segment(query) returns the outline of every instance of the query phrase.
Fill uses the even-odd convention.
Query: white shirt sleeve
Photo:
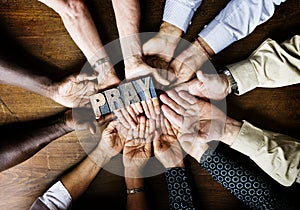
[[[223,10],[199,33],[199,36],[203,38],[214,51],[216,54],[222,50],[232,43],[243,38],[249,34],[259,25],[263,23],[269,19],[273,15],[275,10],[275,6],[285,1],[286,0],[231,0]]]
[[[195,12],[201,4],[203,0],[166,0],[163,17],[163,21],[167,22],[179,28],[183,31],[186,32],[186,31],[188,27],[191,23],[191,19],[192,19]]]
[[[45,204],[50,210],[65,210],[70,209],[72,201],[72,199],[69,193],[62,183],[60,182],[62,181],[58,181],[43,194],[43,196],[38,198],[41,202]]]

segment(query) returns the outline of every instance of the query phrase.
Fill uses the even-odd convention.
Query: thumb
[[[157,71],[156,73],[156,69],[153,73],[153,75],[157,82],[158,82],[163,85],[168,85],[171,83],[169,81],[165,79],[160,75],[159,75]]]

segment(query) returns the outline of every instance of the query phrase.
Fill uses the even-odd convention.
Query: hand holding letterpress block
[[[155,90],[153,82],[150,76],[142,78],[136,80],[119,85],[117,88],[113,88],[91,96],[90,99],[96,118],[98,118],[102,115],[113,112],[118,118],[122,122],[123,122],[125,127],[129,128],[130,126],[134,128],[137,122],[137,116],[144,112],[148,118],[156,119],[156,115],[160,113],[160,108],[158,99]]]

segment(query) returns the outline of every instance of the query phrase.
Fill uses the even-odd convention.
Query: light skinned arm
[[[275,40],[268,39],[261,44],[247,59],[241,61],[227,66],[238,85],[238,90],[237,95],[242,95],[258,87],[269,88],[274,88],[297,84],[300,82],[300,62],[298,58],[300,55],[300,36],[295,34],[291,39],[287,40],[281,44],[278,44]],[[231,93],[230,80],[229,82],[228,77],[223,74],[205,74],[198,70],[197,75],[197,79],[182,84],[175,88],[178,91],[182,90],[187,91],[191,94],[196,96],[219,100],[224,98]]]
[[[275,40],[268,39],[261,44],[247,59],[228,66],[228,67],[237,83],[238,87],[238,95],[241,95],[256,88],[256,87],[273,88],[281,87],[300,83],[300,62],[299,58],[300,54],[300,36],[295,34],[291,39],[287,40],[281,44],[278,44]]]
[[[117,26],[120,38],[121,47],[123,55],[125,67],[125,73],[126,79],[133,79],[137,77],[153,74],[154,78],[160,83],[164,85],[168,85],[170,83],[158,73],[156,69],[152,68],[144,62],[142,57],[143,55],[142,49],[139,37],[140,8],[139,0],[113,0],[112,2],[115,14]]]
[[[59,14],[63,22],[66,29],[75,43],[80,49],[83,53],[91,65],[93,67],[97,60],[104,58],[108,56],[104,48],[99,35],[96,27],[93,21],[88,9],[82,0],[38,0],[51,8]],[[120,82],[110,61],[108,61],[99,66],[95,66],[94,69],[98,74],[98,78],[99,88],[104,88],[108,86],[113,86],[119,84]],[[101,83],[106,83],[106,86],[102,87],[104,85]]]
[[[160,97],[165,104],[162,108],[164,114],[169,121],[174,125],[183,128],[185,127],[182,125],[197,125],[196,121],[198,120],[197,133],[192,130],[185,130],[179,139],[180,143],[193,141],[206,143],[212,140],[218,140],[230,146],[234,149],[248,156],[260,167],[268,174],[282,185],[289,186],[295,182],[299,182],[300,169],[299,165],[300,161],[300,141],[284,135],[260,129],[246,122],[242,123],[226,116],[225,121],[224,118],[225,114],[220,110],[209,103],[195,98],[194,99],[181,92],[177,94],[167,92],[169,96],[163,95]],[[194,109],[193,114],[197,116],[194,120],[188,115],[187,105],[186,107],[183,98],[190,102],[196,99],[197,101],[193,104],[189,104],[190,108],[197,106],[201,109]],[[179,107],[182,106],[187,112],[186,114],[181,113],[182,108]],[[199,160],[195,155],[200,152],[190,154],[197,160]],[[188,126],[186,127],[191,129],[194,127]]]

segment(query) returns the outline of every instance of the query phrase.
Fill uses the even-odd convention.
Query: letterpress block
[[[115,88],[114,88],[104,91],[105,97],[106,95],[107,102],[109,105],[110,110],[113,111],[115,110],[124,108],[124,103],[123,103],[119,89]]]
[[[115,110],[125,108],[130,105],[138,102],[147,100],[152,98],[157,97],[152,78],[150,76],[138,79],[134,81],[125,83],[121,85],[116,88],[109,89],[97,94],[90,96],[90,100],[93,107],[94,112],[96,116],[100,116],[104,114],[107,114]]]
[[[106,101],[105,96],[101,93],[100,93],[90,96],[90,100],[95,114],[96,116],[100,116],[104,114],[110,113],[110,110]]]
[[[132,81],[133,84],[142,102],[143,101],[156,97],[157,97],[153,83],[152,79],[149,75],[148,77],[137,79],[139,80]]]
[[[123,84],[118,87],[119,90],[122,95],[123,100],[125,107],[126,107],[132,104],[140,102],[139,96],[138,95],[132,83],[130,82]]]

